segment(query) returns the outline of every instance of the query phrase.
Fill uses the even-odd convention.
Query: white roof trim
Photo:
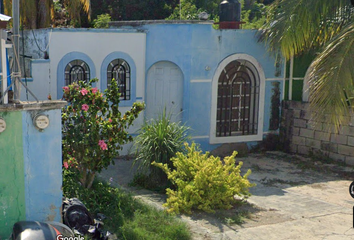
[[[3,21],[9,21],[11,18],[12,17],[2,14],[0,14],[0,20]]]

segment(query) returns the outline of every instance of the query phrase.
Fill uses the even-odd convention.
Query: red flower
[[[88,111],[89,107],[87,104],[83,104],[82,106],[82,110],[87,111]]]
[[[93,88],[92,89],[92,93],[94,94],[98,91],[97,87]]]
[[[80,92],[83,96],[87,94],[89,92],[84,88],[82,88]]]
[[[67,162],[64,162],[63,166],[67,169],[69,168],[67,167],[69,167]]]
[[[104,141],[105,140],[99,140],[99,143],[98,144],[102,150],[108,150],[107,145]]]

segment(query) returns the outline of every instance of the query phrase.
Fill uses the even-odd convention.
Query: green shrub
[[[119,111],[120,95],[116,80],[112,80],[110,88],[101,93],[93,84],[99,80],[94,78],[88,82],[81,81],[72,83],[71,85],[63,87],[63,100],[68,101],[68,105],[62,109],[62,138],[63,160],[65,168],[77,168],[80,173],[80,181],[84,187],[90,188],[93,182],[96,173],[109,166],[113,161],[114,157],[118,156],[123,145],[133,140],[127,131],[144,107],[144,103],[134,103],[131,108],[123,114]]]
[[[97,19],[94,20],[93,23],[94,28],[108,28],[109,26],[108,24],[111,20],[111,16],[108,14],[102,14],[97,16]]]
[[[150,179],[158,184],[165,184],[167,177],[163,171],[156,167],[151,165],[152,162],[156,162],[166,164],[171,168],[173,167],[170,161],[171,158],[175,156],[177,152],[184,152],[183,143],[189,139],[187,132],[189,128],[179,123],[173,122],[171,120],[171,116],[164,111],[157,119],[153,119],[145,122],[139,131],[139,133],[135,140],[136,154],[135,163],[139,164],[139,169],[146,173],[150,171]]]
[[[183,212],[190,214],[192,209],[197,209],[212,213],[216,209],[230,209],[235,202],[235,194],[246,197],[250,195],[248,189],[256,184],[250,183],[247,179],[251,172],[249,169],[243,177],[239,172],[243,163],[235,164],[236,150],[230,157],[225,157],[223,162],[217,157],[209,156],[209,152],[202,154],[193,142],[190,147],[186,142],[185,146],[188,152],[185,156],[183,153],[177,153],[177,156],[171,159],[175,169],[173,171],[167,164],[157,163],[153,163],[154,166],[158,166],[165,171],[169,179],[178,187],[176,191],[167,188],[168,199],[164,206],[169,208],[168,212],[178,213]]]

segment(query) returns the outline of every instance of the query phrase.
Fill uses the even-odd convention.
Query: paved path
[[[292,156],[281,153],[270,153],[265,155],[253,154],[246,158],[237,159],[244,162],[243,171],[251,167],[252,173],[249,177],[250,181],[258,185],[251,189],[252,196],[247,200],[262,210],[253,214],[252,218],[241,225],[228,225],[216,218],[206,215],[180,216],[190,226],[194,239],[245,239],[256,240],[268,239],[318,239],[329,240],[333,239],[344,240],[354,239],[353,216],[354,199],[350,196],[348,191],[351,181],[344,180],[332,173],[323,173],[316,171],[299,169],[291,162]],[[112,177],[114,186],[126,187],[132,179],[131,161],[117,160],[116,164],[101,173],[101,177],[107,180]],[[165,200],[165,196],[143,190],[130,189],[139,198],[159,208]],[[347,170],[353,173],[352,168]]]

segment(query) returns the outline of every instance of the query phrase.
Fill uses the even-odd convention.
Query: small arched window
[[[259,76],[252,63],[245,60],[234,60],[226,65],[226,66],[222,71],[218,79],[217,106],[216,137],[247,135],[254,135],[258,133],[258,106],[260,89]]]
[[[112,79],[116,80],[119,88],[120,95],[120,99],[123,100],[130,100],[131,98],[131,81],[130,83],[131,77],[130,67],[129,64],[123,59],[116,59],[112,61],[108,64],[107,71],[107,88],[109,88],[111,83]]]
[[[89,81],[90,77],[90,71],[89,67],[87,63],[79,59],[77,59],[68,63],[65,68],[65,84],[66,86],[71,84],[75,82],[82,81],[86,82]]]

